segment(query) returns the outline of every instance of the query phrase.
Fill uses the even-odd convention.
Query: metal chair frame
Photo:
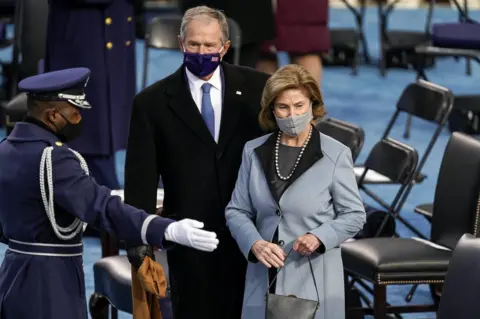
[[[376,0],[377,4],[378,18],[380,37],[380,72],[382,76],[386,76],[387,66],[386,55],[386,51],[390,41],[390,37],[398,32],[406,32],[410,33],[410,31],[400,30],[388,30],[388,19],[395,7],[401,0],[395,0],[388,4],[387,1],[381,0]],[[430,0],[426,19],[424,33],[427,39],[430,35],[430,30],[432,17],[435,4],[435,0]],[[420,32],[411,31],[411,33],[416,33],[420,34]]]
[[[421,173],[421,172],[438,138],[445,124],[452,109],[454,100],[452,92],[448,89],[424,80],[418,80],[408,86],[417,85],[443,95],[443,101],[435,119],[430,121],[437,123],[437,127],[432,136],[424,152],[419,161],[414,177],[408,186],[406,187],[399,200],[398,205],[395,210],[394,217],[401,222],[410,230],[418,236],[425,239],[427,237],[422,233],[408,221],[400,215],[401,210],[407,199],[414,185],[422,182],[427,177]],[[364,182],[358,186],[368,196],[374,200],[383,207],[388,210],[391,206],[386,203],[381,198],[368,188],[365,184],[379,184],[374,182]],[[422,118],[418,115],[415,115],[410,113],[406,110],[400,108],[397,103],[397,108],[388,125],[381,139],[384,139],[388,137],[397,119],[401,112],[405,112],[409,115]],[[396,184],[389,182],[383,182],[382,184]],[[358,168],[362,166],[357,166]]]
[[[431,43],[426,43],[416,47],[415,50],[419,57],[419,62],[416,67],[417,79],[423,79],[428,81],[424,66],[424,62],[427,56],[442,57],[454,57],[455,59],[462,58],[466,58],[466,74],[471,76],[471,60],[473,60],[480,64],[480,50],[459,49],[453,48],[446,48],[433,46]],[[459,12],[459,22],[468,23],[479,23],[468,16],[468,4],[466,0],[464,1],[464,5],[463,9],[457,0],[450,0]],[[412,123],[412,119],[409,115],[405,127],[404,137],[409,139]]]
[[[359,49],[361,44],[363,57],[366,64],[370,64],[371,60],[370,56],[367,42],[364,30],[364,24],[366,8],[366,0],[359,0],[360,4],[358,9],[351,4],[346,0],[340,0],[354,16],[355,26],[354,28],[331,28],[330,32],[332,40],[335,36],[335,33],[355,33],[355,43],[356,57],[352,66],[352,74],[357,76],[358,72],[358,63],[360,55]]]

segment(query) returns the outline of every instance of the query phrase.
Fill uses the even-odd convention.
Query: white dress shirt
[[[214,72],[211,78],[207,81],[202,80],[194,75],[186,68],[186,74],[188,79],[190,91],[193,99],[197,106],[200,113],[201,113],[202,101],[202,94],[203,96],[202,86],[205,82],[211,84],[210,97],[214,112],[215,126],[214,124],[215,131],[215,135],[214,140],[218,143],[219,134],[221,121],[222,103],[222,82],[220,72],[220,65]]]

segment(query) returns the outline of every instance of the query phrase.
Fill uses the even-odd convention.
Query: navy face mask
[[[209,54],[191,53],[184,51],[184,60],[183,62],[186,68],[197,77],[204,77],[214,72],[221,62],[221,58],[220,54],[223,50],[223,46],[222,49],[217,53]]]

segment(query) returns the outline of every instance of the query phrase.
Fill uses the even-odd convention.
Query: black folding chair
[[[414,68],[418,63],[418,58],[415,51],[415,47],[426,42],[430,39],[430,29],[434,6],[434,0],[428,1],[428,10],[426,18],[424,31],[388,30],[388,19],[395,7],[401,0],[395,0],[391,2],[383,0],[375,0],[377,3],[380,38],[380,72],[382,76],[386,75],[387,68],[391,67],[410,68]],[[429,65],[433,65],[433,60],[429,60]]]
[[[443,284],[452,252],[458,241],[465,233],[471,233],[478,237],[480,214],[480,148],[480,142],[472,137],[459,133],[453,133],[445,150],[436,186],[434,203],[435,211],[433,218],[430,239],[412,238],[370,238],[358,240],[342,244],[342,257],[345,270],[349,276],[353,277],[365,290],[373,295],[373,305],[367,301],[368,309],[352,309],[374,315],[375,319],[385,319],[387,313],[427,312],[436,311],[438,299],[437,286]],[[417,285],[426,284],[430,286],[435,304],[427,305],[388,306],[386,293],[387,286],[394,285]],[[373,284],[373,288],[365,283]]]
[[[466,71],[467,75],[471,75],[471,59],[480,64],[480,24],[469,17],[468,10],[467,1],[463,2],[465,3],[463,9],[460,5],[457,0],[452,0],[459,13],[459,22],[455,23],[446,23],[434,24],[432,28],[432,35],[431,40],[420,44],[415,47],[415,51],[419,57],[419,62],[416,66],[417,78],[428,79],[425,70],[426,61],[430,58],[435,57],[454,57],[455,59],[462,58],[466,58]],[[404,136],[408,139],[410,132],[412,120],[410,116],[406,123]]]
[[[468,2],[464,0],[464,6],[462,7],[457,0],[451,0],[459,14],[459,21],[452,23],[437,23],[432,26],[432,35],[430,41],[418,45],[415,50],[422,58],[416,69],[418,78],[428,79],[425,73],[425,64],[424,62],[427,57],[435,57],[440,56],[445,57],[466,58],[466,71],[467,75],[471,75],[471,61],[472,59],[480,63],[480,23],[470,18],[469,13]]]
[[[369,55],[367,42],[364,31],[364,22],[366,7],[366,0],[360,0],[360,5],[358,9],[352,5],[346,0],[341,0],[342,2],[353,15],[355,23],[355,27],[351,28],[330,28],[331,49],[328,58],[325,62],[326,65],[350,65],[352,68],[352,72],[355,76],[358,72],[358,63],[360,59],[360,46],[361,48],[366,65],[370,63],[370,55]]]
[[[337,140],[346,146],[350,148],[352,154],[352,158],[354,162],[355,162],[363,147],[364,143],[365,135],[364,130],[360,127],[351,123],[346,122],[333,118],[328,118],[316,124],[316,128],[322,133],[331,137]]]
[[[404,195],[413,181],[417,170],[419,157],[417,151],[413,148],[394,139],[386,137],[375,144],[368,156],[362,168],[362,174],[357,177],[357,182],[360,189],[370,195],[370,191],[366,188],[367,178],[370,171],[387,178],[393,184],[399,185],[399,189],[390,205],[382,200],[382,205],[386,210],[387,214],[378,226],[373,236],[376,237],[384,233],[385,226],[386,227],[395,229],[394,218],[398,217],[406,196]],[[369,215],[367,213],[367,225]]]
[[[434,145],[446,122],[453,106],[453,95],[451,91],[446,88],[437,85],[423,80],[419,80],[406,87],[397,103],[397,108],[390,121],[382,137],[383,140],[388,137],[396,121],[401,113],[405,113],[413,117],[437,124],[437,128],[434,130],[427,147],[419,161],[418,166],[412,180],[406,189],[395,211],[395,217],[419,237],[426,238],[421,232],[400,215],[400,211],[414,185],[422,182],[427,177],[421,173]],[[389,209],[390,205],[386,204],[382,199],[367,187],[367,185],[380,184],[399,184],[373,168],[365,173],[363,165],[355,166],[355,172],[358,177],[365,175],[360,186],[361,190],[384,208]],[[387,161],[384,165],[389,165]]]
[[[144,44],[144,54],[143,73],[142,88],[146,87],[148,74],[149,54],[150,49],[154,49],[173,50],[177,51],[180,49],[178,36],[180,31],[182,19],[181,15],[173,14],[175,15],[167,15],[154,18],[152,20],[147,26]],[[233,19],[227,18],[229,30],[229,39],[231,42],[231,47],[234,51],[234,64],[238,65],[240,58],[240,52],[242,41],[242,36],[240,27]]]

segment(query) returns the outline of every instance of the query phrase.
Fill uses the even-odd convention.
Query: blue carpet
[[[355,123],[363,127],[366,133],[366,143],[357,162],[362,162],[375,142],[379,139],[389,119],[394,111],[396,101],[407,84],[415,80],[415,75],[412,71],[396,70],[389,70],[387,78],[380,77],[377,67],[364,66],[359,69],[359,76],[352,76],[348,68],[328,68],[324,70],[323,90],[326,106],[330,116]],[[444,129],[427,162],[424,171],[428,177],[423,183],[414,188],[402,212],[407,219],[428,235],[430,227],[426,221],[413,213],[413,208],[418,204],[432,202],[439,168],[445,146],[450,134]],[[427,71],[431,81],[450,88],[455,94],[471,94],[477,92],[480,81],[480,70],[477,64],[473,64],[473,76],[465,76],[465,65],[464,61],[456,62],[452,59],[440,60],[435,69]],[[151,54],[148,82],[149,84],[168,75],[178,68],[182,61],[181,54],[174,52],[156,52]],[[425,9],[398,10],[393,13],[390,22],[391,28],[418,30],[424,29]],[[92,266],[101,256],[99,240],[95,238],[86,238],[85,268],[87,297],[93,292],[93,281]],[[378,60],[379,42],[376,8],[368,8],[365,22],[367,38],[372,57]],[[435,127],[430,124],[414,120],[411,137],[407,143],[415,147],[422,154]],[[352,15],[346,9],[331,9],[331,27],[345,27],[354,25]],[[389,287],[388,297],[391,304],[402,304],[410,286]],[[435,9],[434,22],[456,21],[458,15],[453,11],[446,8]],[[412,303],[427,303],[431,301],[427,286],[422,286],[417,290]],[[140,87],[143,61],[143,43],[137,42],[138,87]],[[373,188],[385,199],[392,200],[397,188],[383,185],[381,189]],[[119,152],[117,158],[117,167],[119,179],[123,185],[124,152]],[[392,136],[401,140],[405,120],[402,117]],[[0,51],[0,60],[10,60],[11,49]],[[404,318],[434,318],[434,314],[412,315],[405,315]],[[404,236],[412,236],[408,231],[399,224],[400,234]],[[280,54],[279,59],[283,65],[288,62],[285,55]],[[480,19],[480,11],[471,12],[473,18]],[[121,314],[119,318],[132,318],[128,315]],[[3,258],[4,246],[0,250],[0,258]],[[365,197],[367,204],[371,202]],[[5,133],[0,131],[0,136]]]

